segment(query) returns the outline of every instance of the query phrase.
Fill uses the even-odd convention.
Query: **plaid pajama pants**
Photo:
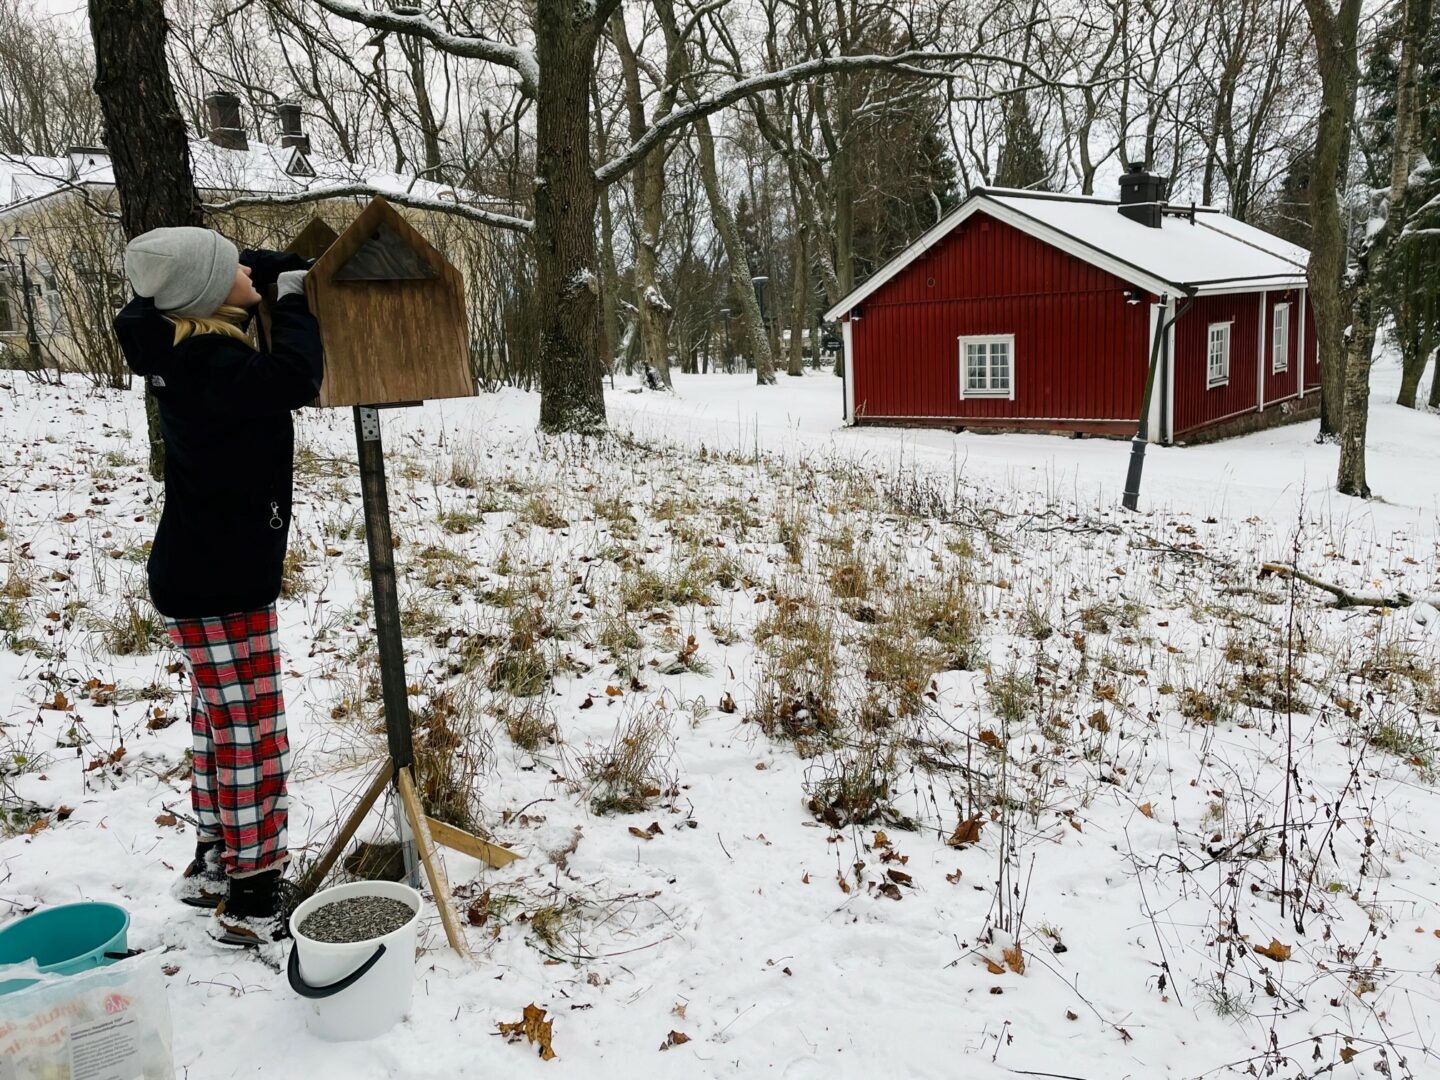
[[[280,659],[275,605],[264,609],[218,617],[165,620],[171,640],[184,651],[191,674],[193,754],[192,802],[201,841],[223,840],[222,865],[228,875],[243,875],[281,865],[287,857],[287,787],[289,750],[280,677]]]

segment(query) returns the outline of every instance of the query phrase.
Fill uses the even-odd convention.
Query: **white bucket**
[[[288,968],[290,985],[303,1000],[308,1030],[315,1036],[332,1041],[364,1040],[377,1036],[401,1020],[407,1013],[412,999],[420,894],[406,884],[380,881],[367,881],[327,888],[300,904],[290,916],[290,932],[294,942]],[[415,914],[405,925],[383,937],[343,944],[320,942],[303,936],[298,927],[320,906],[357,896],[375,896],[398,900],[410,907]]]

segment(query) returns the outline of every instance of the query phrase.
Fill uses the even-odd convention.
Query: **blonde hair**
[[[250,314],[246,309],[229,305],[223,305],[208,317],[166,316],[175,326],[174,344],[177,345],[191,337],[209,333],[220,334],[253,345],[252,340],[244,328]]]

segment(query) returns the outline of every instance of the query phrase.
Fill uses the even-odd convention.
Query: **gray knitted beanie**
[[[231,289],[239,263],[237,249],[232,242],[214,231],[196,227],[168,227],[151,230],[130,242],[125,251],[125,271],[137,295],[152,298],[160,311],[179,316],[202,318],[210,316],[223,304]]]

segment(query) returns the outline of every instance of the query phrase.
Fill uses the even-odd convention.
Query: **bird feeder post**
[[[387,784],[394,782],[397,825],[411,882],[418,887],[420,866],[425,870],[451,947],[466,956],[464,938],[452,906],[447,879],[438,859],[437,844],[462,852],[498,868],[520,857],[516,853],[425,816],[413,775],[414,751],[380,418],[381,408],[417,404],[425,399],[471,396],[477,391],[470,366],[462,279],[457,270],[385,201],[376,197],[344,233],[327,245],[306,277],[306,294],[319,323],[326,359],[326,372],[318,405],[352,407],[362,492],[387,740],[387,758],[339,832],[302,884],[308,892],[317,888]]]

